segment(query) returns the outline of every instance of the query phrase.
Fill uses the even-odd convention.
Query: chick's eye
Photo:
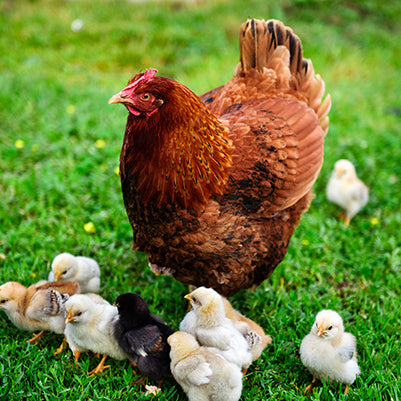
[[[79,312],[75,315],[77,316],[81,316],[82,314],[82,312]]]
[[[2,304],[8,301],[6,300],[8,299],[2,299],[0,302]]]
[[[150,98],[150,94],[146,93],[142,95],[142,99],[145,100],[149,100]]]
[[[332,330],[333,326],[329,326],[328,329],[328,330]]]
[[[65,275],[67,272],[67,270],[64,270],[62,273],[62,275]]]

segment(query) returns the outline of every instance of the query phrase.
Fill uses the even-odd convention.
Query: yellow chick
[[[81,289],[81,293],[98,293],[100,286],[100,270],[96,261],[90,258],[81,256],[75,256],[69,253],[62,253],[55,257],[52,263],[52,269],[49,275],[49,281],[78,281]]]
[[[171,371],[175,379],[180,385],[188,396],[189,401],[213,400],[216,401],[236,401],[240,399],[242,388],[242,374],[238,366],[229,362],[219,355],[213,352],[207,347],[201,346],[191,334],[181,331],[177,331],[168,338],[168,342],[171,348],[170,353],[171,364],[170,365]]]
[[[214,351],[223,356],[226,360],[235,364],[245,371],[250,365],[252,361],[252,357],[247,340],[244,337],[235,327],[233,322],[226,317],[224,309],[223,298],[214,290],[210,288],[200,287],[184,297],[191,302],[193,310],[187,313],[180,325],[180,330],[185,331],[193,335],[201,345],[215,348]]]
[[[313,382],[304,390],[306,392],[311,390],[317,378],[346,384],[345,391],[346,395],[348,392],[348,385],[352,384],[355,380],[360,371],[357,361],[356,350],[356,339],[352,334],[345,332],[342,319],[338,313],[332,310],[322,310],[317,315],[314,323],[310,332],[302,341],[300,348],[301,361],[308,369],[313,376]]]
[[[69,296],[79,291],[79,284],[69,282],[57,283],[47,283],[43,285],[32,285],[28,288],[17,282],[8,282],[0,286],[0,309],[4,310],[11,322],[19,329],[33,332],[38,330],[41,332],[28,341],[33,342],[41,338],[46,331],[51,331],[59,334],[63,334],[65,326],[64,319],[64,303]]]
[[[355,168],[351,162],[342,158],[336,162],[334,166],[334,170],[331,175],[326,190],[326,195],[329,200],[344,209],[344,224],[348,226],[352,218],[365,206],[368,201],[369,195],[369,188],[357,177]]]
[[[248,343],[252,357],[252,362],[258,359],[267,345],[272,343],[272,339],[270,335],[266,335],[262,327],[257,324],[257,323],[246,317],[232,307],[231,303],[227,299],[223,297],[223,301],[225,313],[226,317],[230,319],[234,324],[237,330],[244,336]]]
[[[95,369],[88,373],[91,375],[100,373],[109,367],[104,365],[108,356],[118,360],[128,359],[128,357],[122,350],[115,339],[113,332],[113,327],[115,322],[118,318],[118,312],[117,308],[98,296],[95,298],[88,294],[76,294],[68,299],[65,304],[66,316],[65,322],[66,326],[64,332],[68,344],[73,353],[76,364],[82,352],[90,351],[102,355],[102,359]]]

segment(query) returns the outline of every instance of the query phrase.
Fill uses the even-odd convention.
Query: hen
[[[169,274],[183,283],[214,288],[222,295],[229,296],[242,289],[257,285],[267,278],[284,257],[291,237],[311,199],[311,188],[319,173],[323,159],[323,143],[328,127],[329,95],[323,102],[324,82],[315,73],[311,62],[303,58],[301,42],[292,30],[278,21],[249,20],[242,25],[240,36],[240,61],[231,80],[199,97],[183,85],[171,79],[156,76],[156,70],[150,69],[133,77],[127,87],[110,99],[108,103],[123,103],[129,112],[120,159],[120,173],[124,202],[134,235],[134,249],[147,253],[152,271],[158,274]]]

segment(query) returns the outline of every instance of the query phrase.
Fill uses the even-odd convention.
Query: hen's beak
[[[75,321],[75,316],[73,316],[73,314],[72,310],[70,310],[67,315],[66,319],[65,320],[65,324],[67,324],[73,321]]]
[[[114,95],[109,99],[108,104],[121,103],[126,103],[126,99],[122,98],[121,96],[121,92],[118,93]]]
[[[323,325],[320,325],[318,328],[318,334],[317,332],[318,336],[319,336],[323,335],[325,332],[324,327],[323,329]]]

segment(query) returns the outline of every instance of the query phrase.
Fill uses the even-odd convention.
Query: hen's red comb
[[[151,69],[146,69],[142,76],[127,86],[123,91],[131,90],[135,88],[140,82],[146,81],[151,79],[154,77],[158,70],[157,69],[149,68]]]

